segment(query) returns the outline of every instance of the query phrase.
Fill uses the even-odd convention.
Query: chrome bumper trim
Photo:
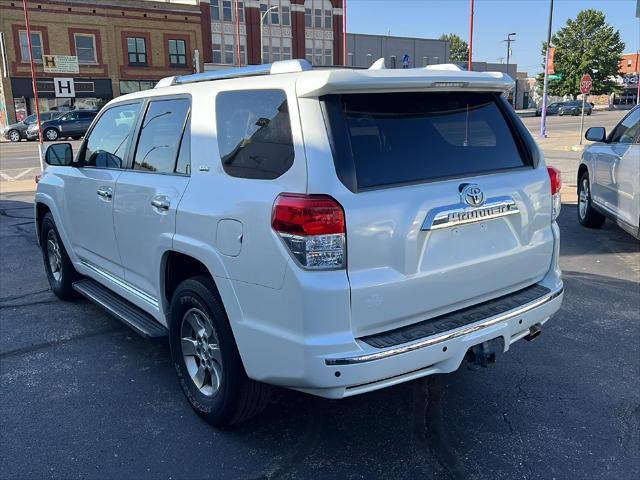
[[[325,364],[330,366],[359,364],[386,358],[409,352],[451,340],[486,328],[527,312],[543,305],[555,299],[563,293],[564,288],[563,287],[553,292],[530,303],[497,316],[493,317],[447,332],[422,339],[416,342],[368,354],[342,358],[331,358],[325,359]]]

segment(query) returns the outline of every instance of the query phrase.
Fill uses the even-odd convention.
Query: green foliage
[[[557,31],[552,37],[551,43],[556,49],[554,59],[554,71],[563,75],[562,79],[548,81],[548,90],[550,95],[576,95],[580,93],[580,80],[586,72],[591,75],[593,82],[592,94],[607,94],[616,90],[615,83],[608,78],[618,75],[620,59],[626,45],[621,40],[619,31],[607,23],[603,12],[592,9],[580,11],[575,19],[569,19],[564,27]],[[544,77],[544,72],[538,76],[538,82],[541,87]],[[543,62],[546,51],[546,42],[543,42],[542,48]]]
[[[468,43],[459,36],[455,34],[451,33],[452,34],[445,34],[441,35],[440,40],[450,41],[450,61],[468,61],[468,56],[469,50]]]

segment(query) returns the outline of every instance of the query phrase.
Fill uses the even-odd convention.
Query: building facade
[[[299,58],[306,58],[315,65],[343,65],[343,0],[211,0],[212,61],[206,65],[206,69],[216,69],[240,65],[268,63],[275,61]]]
[[[152,87],[160,78],[171,75],[192,73],[196,67],[194,63],[194,51],[198,51],[200,64],[211,60],[211,27],[209,2],[193,0],[109,0],[73,1],[51,0],[30,0],[29,5],[32,45],[41,110],[77,108],[98,108],[115,96]],[[0,0],[0,35],[3,73],[0,106],[4,105],[4,121],[10,123],[35,112],[35,102],[32,87],[27,38],[22,0]],[[79,73],[52,74],[43,72],[43,55],[63,55],[78,56]],[[75,98],[56,97],[53,77],[71,78],[75,88]]]
[[[619,88],[619,92],[614,94],[612,104],[620,106],[631,106],[638,103],[638,84],[640,80],[640,52],[623,54],[619,64],[619,75],[614,79]]]
[[[423,67],[428,65],[445,63],[449,63],[450,47],[449,42],[443,40],[382,35],[354,34],[347,34],[347,66],[367,68],[374,62],[380,58],[384,58],[386,68],[402,68],[406,65],[409,68]]]

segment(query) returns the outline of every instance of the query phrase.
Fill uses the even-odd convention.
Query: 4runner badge
[[[509,196],[503,196],[490,198],[485,200],[484,193],[475,185],[468,185],[461,191],[462,202],[458,204],[445,206],[432,209],[427,215],[422,226],[422,230],[433,230],[452,227],[459,225],[484,221],[519,213],[518,207],[514,199]]]

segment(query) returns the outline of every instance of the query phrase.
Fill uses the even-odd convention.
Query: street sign
[[[49,73],[79,73],[78,56],[56,55],[43,55],[43,64],[44,72]]]
[[[592,87],[592,79],[589,74],[585,74],[581,79],[580,88],[581,93],[583,94],[587,94],[591,91]]]
[[[75,87],[73,78],[57,78],[53,78],[55,97],[58,98],[75,98]]]
[[[551,74],[553,75],[549,75],[548,78],[550,80],[559,80],[563,78],[563,74]]]

